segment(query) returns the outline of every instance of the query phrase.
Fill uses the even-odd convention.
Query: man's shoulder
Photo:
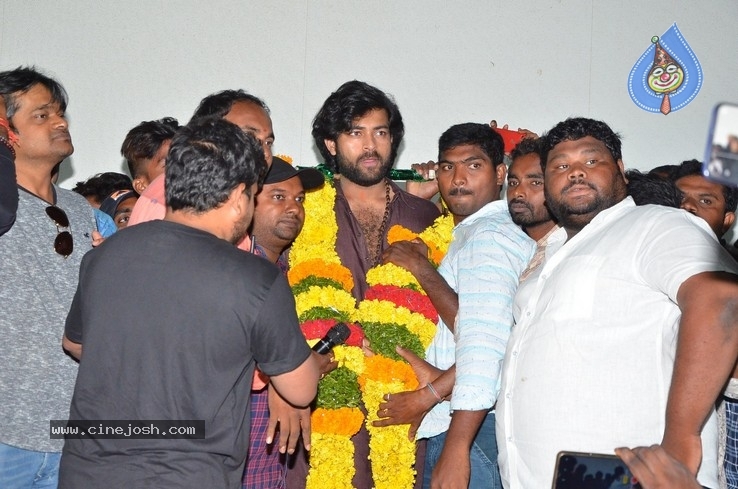
[[[396,198],[393,213],[397,214],[396,222],[415,231],[421,231],[433,223],[434,220],[441,215],[440,211],[436,205],[432,201],[415,196],[400,188],[395,186]]]

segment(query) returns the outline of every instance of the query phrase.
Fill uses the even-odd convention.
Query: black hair
[[[145,169],[142,164],[144,159],[149,159],[153,157],[165,141],[172,139],[175,133],[180,127],[177,119],[170,117],[166,117],[158,120],[143,121],[128,132],[121,146],[121,154],[125,158],[131,177],[135,179],[141,175]]]
[[[510,161],[514,160],[517,158],[531,154],[537,154],[540,158],[541,152],[541,143],[540,139],[536,138],[527,138],[520,141],[510,153]]]
[[[172,141],[165,171],[166,204],[174,210],[189,210],[199,213],[208,211],[216,208],[228,199],[230,193],[241,183],[245,184],[247,195],[254,183],[261,185],[267,170],[266,160],[261,146],[254,136],[245,133],[235,125],[218,117],[210,117],[196,120],[179,130]]]
[[[672,181],[675,182],[683,177],[695,175],[705,178],[702,171],[703,163],[695,159],[683,161],[680,165],[675,167],[670,176]],[[738,189],[730,186],[721,185],[725,202],[725,212],[735,212],[738,205]]]
[[[615,162],[622,160],[621,143],[620,135],[616,133],[604,122],[592,119],[577,117],[579,118],[569,118],[564,121],[560,122],[542,137],[541,148],[541,165],[544,172],[547,161],[548,153],[558,144],[565,141],[575,141],[590,136],[602,142],[609,151]]]
[[[108,196],[114,192],[120,190],[133,190],[132,181],[127,175],[120,173],[112,172],[98,173],[84,181],[78,182],[72,190],[77,193],[85,197],[92,197],[97,203],[101,203]]]
[[[627,180],[627,189],[628,193],[633,199],[637,205],[656,204],[670,207],[679,208],[682,200],[682,194],[671,180],[663,178],[657,174],[647,173],[645,174],[635,169],[630,169],[625,172]]]
[[[62,112],[66,111],[68,100],[67,92],[59,82],[37,71],[35,67],[23,67],[22,66],[13,70],[0,72],[0,96],[3,96],[6,107],[6,116],[12,128],[12,118],[17,111],[19,107],[17,96],[24,94],[39,83],[49,90],[53,102],[59,104],[60,108]]]
[[[225,90],[209,95],[202,99],[189,122],[204,117],[208,117],[212,116],[222,118],[228,113],[236,102],[243,102],[252,103],[262,108],[269,115],[269,109],[263,100],[240,89],[236,90]]]
[[[329,152],[325,144],[325,140],[336,141],[340,134],[348,132],[356,119],[361,117],[373,110],[382,109],[387,112],[389,124],[389,131],[392,139],[391,146],[390,162],[394,163],[398,149],[404,135],[404,124],[398,107],[391,97],[380,90],[364,82],[354,80],[345,83],[329,96],[313,120],[312,129],[312,134],[314,141],[326,164],[334,172],[338,172],[336,157]]]
[[[502,137],[488,125],[479,123],[463,123],[452,126],[448,129],[440,136],[438,144],[438,159],[440,162],[442,153],[458,146],[467,144],[479,146],[482,151],[489,157],[495,168],[499,165],[503,164],[504,156],[504,143]]]

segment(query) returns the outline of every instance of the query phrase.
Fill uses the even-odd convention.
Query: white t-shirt
[[[552,255],[547,255],[545,264],[522,284],[516,296],[516,322],[509,340],[503,369],[502,386],[497,405],[497,434],[503,483],[508,488],[529,488],[550,487],[557,453],[561,450],[612,454],[615,447],[659,444],[664,432],[666,403],[673,369],[680,312],[676,299],[680,285],[691,276],[706,271],[726,270],[738,273],[734,260],[725,252],[705,222],[681,210],[655,206],[637,206],[630,197],[597,215],[588,225]],[[703,458],[698,478],[701,484],[717,488],[717,443],[716,422],[714,412],[702,432]]]

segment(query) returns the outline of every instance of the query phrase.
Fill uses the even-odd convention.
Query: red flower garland
[[[438,322],[438,313],[428,297],[421,293],[408,288],[404,288],[393,285],[387,285],[377,284],[368,289],[365,296],[365,300],[385,300],[406,308],[413,312],[421,314],[435,324]]]
[[[302,332],[307,340],[316,339],[320,339],[324,337],[330,328],[339,322],[334,319],[315,319],[303,322],[300,326]],[[361,347],[365,336],[361,327],[353,323],[347,323],[351,334],[345,343],[346,346],[352,346]]]

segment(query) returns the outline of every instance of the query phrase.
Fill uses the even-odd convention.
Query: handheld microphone
[[[344,323],[338,323],[330,328],[324,337],[319,340],[311,349],[320,354],[326,354],[335,346],[343,344],[347,340],[350,335],[350,328]]]

